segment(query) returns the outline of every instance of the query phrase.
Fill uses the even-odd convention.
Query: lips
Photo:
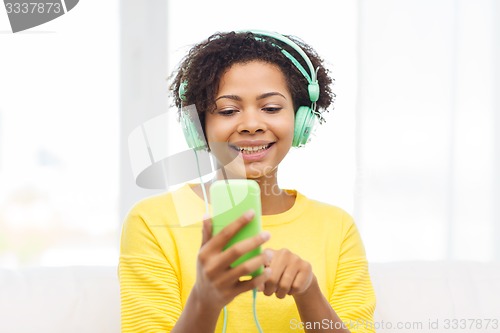
[[[265,157],[270,148],[274,145],[275,142],[263,141],[247,141],[245,142],[238,142],[229,144],[230,147],[235,150],[242,154],[244,160],[250,161],[254,161],[259,160]]]

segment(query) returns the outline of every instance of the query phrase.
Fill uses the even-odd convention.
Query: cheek
[[[291,141],[293,140],[294,132],[295,119],[293,113],[292,113],[281,119],[275,128],[277,128],[277,135],[279,132],[279,136],[284,140]]]
[[[234,125],[229,121],[211,116],[207,115],[205,122],[205,131],[208,142],[212,150],[217,143],[221,143],[226,144],[230,135],[234,132]]]
[[[218,129],[220,125],[221,124],[217,125],[217,123],[212,116],[208,115],[207,115],[205,119],[205,132],[208,140],[211,141],[216,141],[218,136],[220,136],[221,131],[219,130],[215,130],[216,128]]]

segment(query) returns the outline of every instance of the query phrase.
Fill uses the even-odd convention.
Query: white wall
[[[81,1],[70,12],[50,22],[13,35],[4,6],[0,8],[0,234],[0,266],[14,267],[44,264],[107,264],[116,262],[117,246],[119,165],[118,160],[119,132],[119,52],[118,1],[97,2],[93,1]]]
[[[499,220],[498,207],[499,198],[498,171],[498,115],[500,111],[498,103],[498,46],[500,39],[498,27],[498,5],[496,1],[411,1],[380,0],[376,1],[362,1],[360,8],[360,65],[357,149],[358,153],[358,191],[356,201],[356,217],[365,230],[365,242],[370,258],[376,261],[438,259],[489,260],[498,259]]]

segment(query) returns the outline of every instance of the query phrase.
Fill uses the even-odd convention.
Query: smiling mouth
[[[265,145],[254,146],[242,147],[231,145],[229,146],[233,149],[237,151],[242,153],[244,155],[248,155],[257,154],[269,149],[275,142],[272,142],[272,143]]]

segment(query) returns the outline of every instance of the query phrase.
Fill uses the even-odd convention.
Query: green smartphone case
[[[219,180],[212,184],[210,188],[210,196],[212,211],[213,235],[217,234],[225,227],[240,217],[246,212],[251,209],[255,212],[254,218],[245,226],[226,244],[225,249],[242,240],[255,236],[261,232],[261,210],[260,189],[256,181],[244,179]],[[261,253],[261,246],[245,254],[235,261],[231,266],[234,267]],[[262,273],[264,267],[261,267],[250,275],[256,276]]]

